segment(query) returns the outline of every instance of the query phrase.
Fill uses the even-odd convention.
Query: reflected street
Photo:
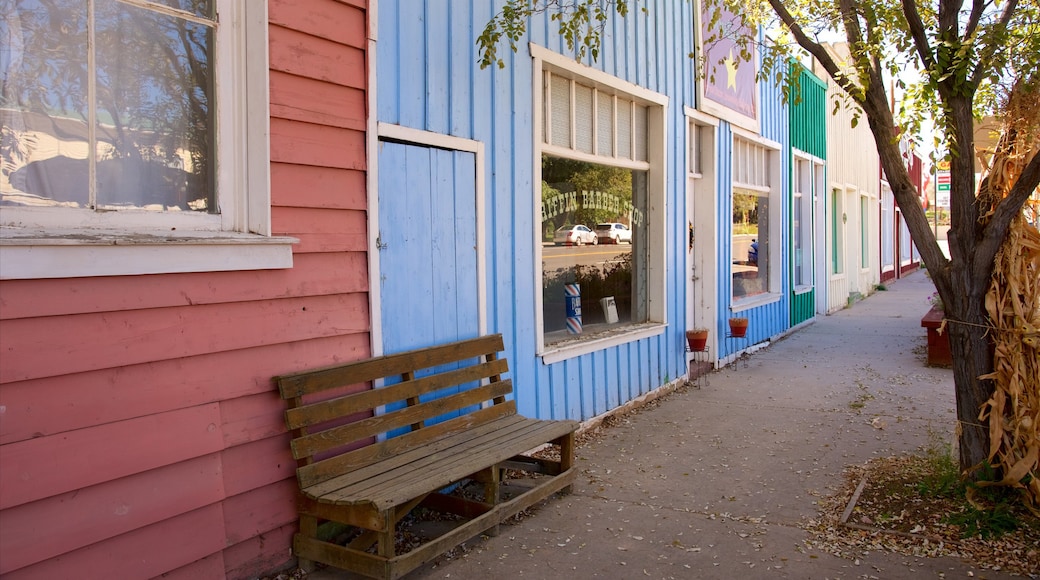
[[[587,266],[595,265],[601,268],[609,266],[626,257],[631,253],[632,246],[628,244],[614,245],[579,246],[555,246],[551,244],[543,244],[542,257],[545,271],[553,271],[560,269],[571,269],[578,265]]]

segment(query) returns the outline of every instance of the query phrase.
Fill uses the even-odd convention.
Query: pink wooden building
[[[220,131],[215,178],[221,212],[181,222],[161,222],[179,212],[125,212],[122,200],[102,212],[106,157],[115,146],[105,141],[117,121],[102,99],[77,121],[51,101],[42,123],[26,109],[3,110],[6,136],[39,149],[5,149],[0,262],[0,572],[4,578],[251,578],[289,564],[291,535],[296,528],[294,467],[283,422],[284,406],[270,382],[273,375],[366,356],[370,353],[366,212],[366,143],[369,34],[367,0],[212,0],[217,13],[189,13],[198,2],[158,2],[153,19],[179,19],[216,37],[215,118]],[[98,180],[83,203],[68,199],[75,191],[35,190],[29,160],[46,161],[47,127],[60,123],[96,126],[75,144],[49,134],[68,167],[95,167],[83,175]],[[32,25],[58,26],[53,20],[33,21],[31,0],[0,31],[20,39],[9,72],[30,66]],[[206,162],[185,153],[183,141],[166,149],[154,140],[139,152],[166,156],[163,172],[174,166],[199,176]],[[107,14],[70,13],[86,4],[68,1],[68,27],[96,18],[98,63],[122,57],[104,53]],[[138,137],[157,131],[148,125],[137,127]],[[234,189],[239,197],[233,204],[223,196]],[[186,5],[188,14],[167,8]],[[224,139],[228,127],[241,131]]]

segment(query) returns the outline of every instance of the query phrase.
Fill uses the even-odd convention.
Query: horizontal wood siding
[[[668,329],[663,334],[548,365],[536,356],[535,295],[541,291],[533,247],[535,206],[533,179],[535,165],[534,148],[532,62],[528,41],[572,57],[548,15],[535,16],[515,55],[505,46],[499,48],[506,67],[479,69],[475,41],[485,23],[502,8],[502,0],[433,0],[422,4],[406,0],[389,0],[379,3],[377,54],[377,113],[379,121],[483,142],[486,146],[487,244],[488,331],[504,334],[519,411],[526,416],[549,419],[589,419],[685,374],[683,335],[686,295],[684,238],[668,234],[665,261]],[[633,9],[625,20],[612,15],[604,30],[603,51],[598,62],[585,61],[589,66],[667,96],[666,230],[684,231],[685,135],[684,105],[694,105],[693,19],[693,4],[668,0],[651,0],[645,12]]]
[[[298,237],[291,269],[275,270],[0,282],[0,352],[4,352],[0,380],[0,572],[6,578],[112,577],[254,578],[289,563],[291,536],[296,527],[294,462],[284,424],[284,405],[270,380],[273,376],[370,356],[366,213],[367,15],[364,0],[270,0],[271,178],[273,233]]]

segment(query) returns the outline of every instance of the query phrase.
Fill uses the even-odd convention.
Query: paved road
[[[925,338],[920,322],[933,286],[920,272],[890,285],[888,292],[879,292],[751,355],[747,369],[740,363],[708,375],[708,385],[678,391],[639,412],[625,416],[601,436],[578,450],[579,475],[574,494],[550,500],[518,523],[502,527],[500,536],[474,540],[451,558],[442,558],[413,573],[412,578],[721,578],[1007,578],[1006,574],[976,569],[953,558],[921,558],[869,551],[850,561],[806,546],[802,523],[817,514],[816,501],[841,486],[844,467],[871,459],[915,450],[937,438],[952,442],[955,418],[952,371],[923,366]],[[341,573],[323,572],[311,578],[349,578]]]

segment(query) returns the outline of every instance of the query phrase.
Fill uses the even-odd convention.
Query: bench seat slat
[[[474,382],[504,374],[508,371],[508,362],[502,358],[484,363],[469,366],[379,388],[359,392],[316,403],[309,404],[290,409],[286,413],[286,422],[289,429],[293,430],[312,426],[323,422],[372,410],[376,408],[423,394],[434,392],[449,387]]]
[[[490,434],[477,446],[449,456],[445,453],[438,462],[421,462],[422,468],[415,467],[410,470],[399,470],[395,477],[366,482],[368,487],[349,492],[348,497],[359,495],[369,498],[372,504],[381,508],[398,505],[417,494],[430,493],[476,473],[490,466],[499,464],[568,433],[566,429],[560,430],[561,425],[528,419],[523,428],[505,436],[501,433]],[[324,497],[340,497],[340,492]]]
[[[282,398],[291,399],[331,388],[362,383],[386,377],[397,376],[409,371],[432,367],[491,354],[496,354],[504,349],[503,337],[497,334],[447,344],[331,366],[310,371],[283,375],[276,378]]]
[[[390,469],[390,478],[374,477],[337,489],[315,493],[319,488],[304,488],[303,492],[317,501],[342,505],[372,504],[380,510],[395,506],[421,494],[435,491],[485,468],[532,449],[548,441],[556,439],[574,431],[577,425],[572,422],[548,422],[524,418],[519,424],[513,422],[511,431],[504,433],[496,429],[475,439],[470,433],[457,434],[442,442],[448,446],[436,452],[422,454],[423,449],[414,450],[417,458],[415,462]]]
[[[505,347],[502,336],[498,334],[275,377],[280,396],[287,401],[286,423],[293,434],[291,448],[298,465],[300,530],[293,548],[304,570],[317,561],[386,580],[400,577],[437,554],[480,532],[496,528],[504,519],[558,492],[569,493],[575,480],[574,453],[577,422],[529,419],[518,414],[511,380],[502,380],[509,366],[499,355]],[[418,506],[462,517],[465,522],[396,556],[394,531],[401,519]],[[360,533],[346,547],[318,540],[319,521],[335,521]],[[510,469],[539,474],[517,497],[502,502],[502,485]],[[483,486],[483,500],[468,500],[436,493],[470,478]],[[547,443],[559,450],[559,459],[540,459],[529,452]]]
[[[494,405],[412,432],[335,456],[297,469],[297,476],[300,486],[304,488],[335,477],[352,470],[387,458],[451,433],[461,432],[498,418],[516,414],[515,402],[511,400],[504,403]]]
[[[309,457],[333,449],[341,447],[442,415],[489,401],[498,396],[504,396],[512,392],[512,385],[510,381],[501,381],[400,409],[294,439],[291,444],[294,457],[298,459]]]
[[[410,449],[404,453],[395,454],[356,470],[308,489],[308,493],[317,496],[325,495],[347,487],[355,488],[353,493],[361,493],[361,488],[356,487],[367,481],[370,486],[382,484],[395,475],[423,469],[437,460],[450,459],[480,446],[483,439],[489,436],[505,436],[529,427],[530,420],[518,415],[511,415],[466,431],[462,433],[449,435]]]

